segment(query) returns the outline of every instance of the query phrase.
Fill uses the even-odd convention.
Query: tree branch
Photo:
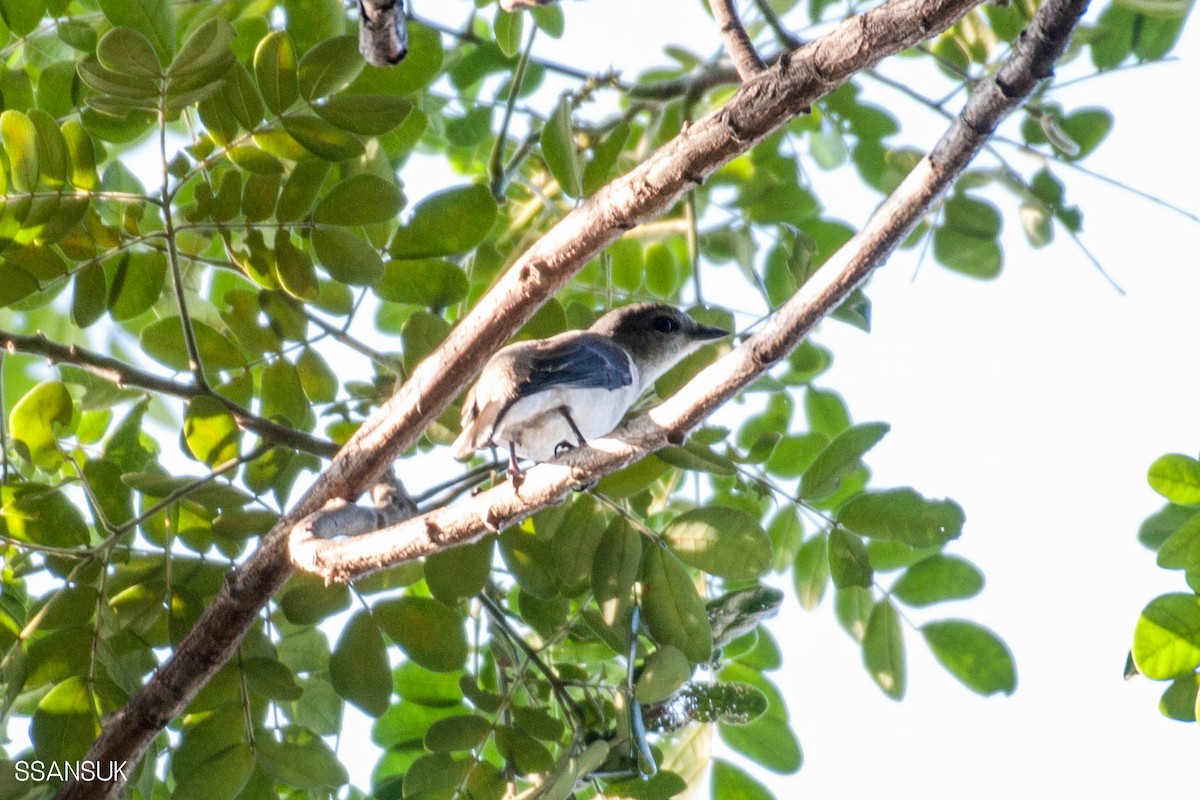
[[[747,81],[765,69],[766,65],[757,53],[738,16],[734,0],[709,0],[709,6],[727,50],[742,81]]]
[[[501,345],[596,254],[631,227],[665,213],[683,193],[865,68],[948,27],[980,0],[889,0],[878,7],[844,21],[827,35],[783,56],[771,67],[744,84],[725,106],[690,126],[644,162],[585,201],[522,255],[401,387],[362,426],[300,500],[262,540],[258,550],[229,575],[221,591],[171,656],[121,710],[111,716],[86,758],[106,762],[136,762],[159,731],[175,717],[230,656],[263,607],[291,573],[286,540],[294,524],[335,497],[351,500],[379,479],[389,464],[415,441]],[[77,782],[66,784],[56,796],[61,800],[91,800],[115,795],[119,782]],[[531,471],[538,478],[522,488],[523,497],[548,481],[549,473],[570,468],[552,465]],[[627,464],[636,454],[625,452],[614,459]]]
[[[681,444],[687,432],[793,350],[821,319],[840,304],[900,244],[924,214],[985,145],[1000,122],[1022,102],[1042,79],[1049,76],[1088,0],[1052,0],[1042,7],[996,74],[978,84],[960,113],[933,149],[878,208],[862,230],[835,253],[758,331],[727,355],[701,372],[671,397],[645,415],[628,421],[612,434],[527,471],[518,489],[508,482],[451,507],[437,509],[398,524],[351,539],[324,542],[296,533],[290,553],[297,567],[321,575],[327,581],[343,581],[365,573],[472,542],[519,522],[536,511],[560,503],[571,493],[664,447]]]
[[[120,387],[134,387],[187,400],[204,395],[212,396],[226,406],[242,428],[258,435],[271,443],[329,458],[338,451],[338,444],[274,422],[253,413],[227,398],[193,383],[184,383],[141,370],[117,359],[73,345],[64,345],[51,341],[41,334],[23,335],[0,330],[0,347],[11,353],[20,352],[44,357],[51,363],[67,363],[81,368]]]

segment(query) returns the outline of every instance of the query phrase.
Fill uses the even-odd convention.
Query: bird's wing
[[[518,396],[527,396],[550,388],[598,388],[614,390],[633,384],[629,355],[610,337],[584,332],[566,337],[553,337],[542,342],[527,353],[528,375],[517,387]]]
[[[520,399],[545,390],[599,388],[614,390],[633,384],[633,377],[629,356],[623,348],[607,336],[585,332],[573,332],[539,341],[517,343],[498,352],[467,396],[462,411],[462,432],[454,444],[455,458],[466,459],[476,449],[492,444],[493,433],[511,407]]]

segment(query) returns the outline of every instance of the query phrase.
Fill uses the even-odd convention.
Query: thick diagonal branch
[[[228,659],[265,604],[291,573],[286,536],[297,522],[337,496],[350,500],[375,483],[395,457],[409,448],[499,347],[596,254],[630,228],[661,215],[686,191],[860,71],[945,29],[980,0],[889,0],[878,7],[843,22],[825,36],[779,58],[772,66],[744,84],[725,106],[690,126],[631,172],[613,181],[573,211],[516,261],[389,401],[367,420],[308,491],[261,542],[259,549],[228,577],[224,587],[174,653],[122,709],[110,717],[87,759],[108,762],[136,762],[156,735]],[[77,782],[66,785],[57,798],[76,800],[111,797],[119,785]]]
[[[641,418],[632,419],[608,437],[571,451],[557,463],[540,465],[527,472],[518,492],[509,482],[453,506],[436,510],[379,531],[339,542],[296,537],[291,553],[297,566],[337,581],[470,542],[516,523],[537,510],[563,501],[573,489],[616,471],[663,447],[681,442],[686,433],[795,348],[819,320],[839,305],[897,246],[986,143],[1000,121],[1012,111],[1052,69],[1088,0],[1049,0],[999,71],[976,87],[966,105],[939,142],[876,211],[863,229],[840,249],[758,331],[730,353],[701,372],[673,396]]]
[[[120,387],[133,387],[188,400],[203,395],[213,396],[226,406],[240,427],[258,435],[270,443],[329,458],[337,452],[338,447],[335,443],[274,422],[251,412],[238,404],[194,383],[186,383],[138,369],[120,360],[73,345],[65,345],[54,342],[42,335],[23,335],[0,330],[0,347],[9,352],[19,352],[43,357],[52,363],[72,364]]]
[[[758,54],[738,16],[734,0],[709,0],[709,5],[727,50],[738,74],[744,82],[765,69],[765,64]]]

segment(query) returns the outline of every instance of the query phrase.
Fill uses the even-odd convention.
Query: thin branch
[[[179,258],[171,204],[172,197],[170,183],[169,163],[167,157],[166,130],[166,111],[159,109],[159,144],[161,171],[161,204],[160,211],[163,220],[173,287],[190,368],[197,386],[207,392],[209,388],[203,365],[197,340],[186,301],[182,269]]]
[[[758,54],[738,16],[734,0],[709,0],[709,6],[727,50],[742,81],[748,81],[767,67]]]
[[[772,67],[744,84],[726,105],[687,128],[643,162],[584,201],[519,258],[390,399],[365,422],[298,502],[261,541],[258,549],[228,576],[220,591],[172,655],[122,708],[109,717],[86,759],[136,763],[154,739],[229,658],[263,607],[293,572],[287,553],[288,534],[296,523],[335,497],[351,500],[376,481],[396,457],[410,447],[500,346],[599,252],[629,228],[667,212],[684,192],[754,145],[862,69],[943,30],[976,5],[979,0],[888,0],[878,7],[844,21],[825,36],[779,58]],[[543,504],[589,478],[585,468],[577,478],[566,462],[530,470],[521,497],[543,498]],[[67,783],[57,795],[59,800],[93,800],[111,797],[121,788],[119,781]],[[493,515],[477,501],[512,491],[507,484],[462,504],[476,512],[503,519],[526,504],[499,503]],[[574,451],[569,463],[589,468],[600,451],[593,447]],[[607,458],[610,470],[646,451],[625,447]],[[753,354],[762,370],[787,350]],[[806,283],[806,288],[831,269],[828,264]],[[684,431],[701,418],[681,417]],[[814,324],[820,313],[814,309],[807,325]],[[700,415],[712,409],[701,403]]]
[[[755,0],[755,4],[763,18],[774,34],[781,45],[787,49],[793,50],[801,46],[803,41],[790,32],[767,0]]]
[[[390,357],[376,350],[310,311],[306,305],[301,304],[297,308],[305,318],[334,340],[366,357],[378,366],[395,375],[399,375],[401,371],[396,358]]]
[[[326,458],[332,457],[338,450],[338,444],[288,427],[259,416],[228,399],[191,383],[184,383],[141,370],[117,359],[73,345],[64,345],[51,341],[41,334],[25,335],[0,330],[0,347],[10,353],[20,352],[44,357],[51,363],[69,363],[121,387],[133,387],[189,400],[202,395],[212,396],[226,406],[240,426],[276,444],[311,453]]]

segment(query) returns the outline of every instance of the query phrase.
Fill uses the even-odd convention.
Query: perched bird
[[[463,461],[478,449],[500,445],[509,450],[509,475],[518,477],[517,455],[542,462],[613,430],[647,387],[678,362],[707,342],[729,335],[724,329],[701,325],[679,309],[655,302],[623,306],[604,315],[587,331],[568,331],[546,339],[518,342],[502,348],[487,363],[466,398],[462,410],[462,432],[454,444],[454,457]]]

